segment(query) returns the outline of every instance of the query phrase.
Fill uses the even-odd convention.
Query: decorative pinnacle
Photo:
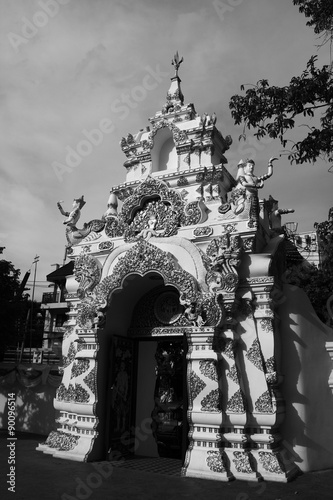
[[[171,63],[175,68],[175,76],[178,77],[178,70],[180,65],[183,61],[183,57],[179,58],[179,56],[178,51],[177,51],[172,60]]]

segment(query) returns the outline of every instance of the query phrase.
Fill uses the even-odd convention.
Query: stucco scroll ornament
[[[105,310],[105,303],[100,303],[93,294],[85,297],[78,306],[77,311],[78,309],[77,320],[77,325],[81,328],[86,328],[90,329],[103,327],[100,323],[100,318],[99,311]]]
[[[141,211],[147,208],[147,201],[150,203],[159,201],[166,205],[172,206],[174,210],[181,213],[183,210],[184,203],[180,194],[175,189],[170,189],[166,183],[147,175],[147,178],[139,184],[132,194],[125,199],[120,213],[120,217],[125,224],[131,224],[135,218],[136,213]]]
[[[211,267],[206,276],[206,282],[211,292],[217,293],[235,293],[239,280],[237,269],[241,261],[242,247],[242,243],[241,238],[237,235],[232,237],[228,234],[225,234],[216,239],[213,239],[207,249],[206,253],[209,259],[210,259]]]
[[[183,294],[180,295],[179,302],[184,308],[184,314],[183,316],[190,325],[198,327],[209,326],[216,326],[220,324],[223,318],[223,312],[222,305],[215,294],[208,292],[201,292],[192,300],[191,300]]]
[[[184,314],[187,319],[191,324],[191,325],[200,327],[204,325],[206,321],[205,320],[205,313],[202,308],[198,303],[193,301],[189,305],[188,303],[185,309]],[[180,299],[180,303],[182,304],[182,299]]]
[[[79,287],[77,291],[78,298],[83,298],[86,296],[90,295],[94,287],[99,283],[101,275],[101,266],[97,260],[93,257],[87,254],[82,253],[75,259],[74,268],[74,272],[75,280],[79,283]]]
[[[77,294],[81,301],[78,306],[77,324],[83,328],[101,327],[101,312],[105,306],[105,301],[98,300],[94,293],[94,289],[100,280],[101,274],[101,266],[95,258],[87,254],[82,253],[75,261],[74,272],[75,278],[79,283]]]
[[[80,218],[81,214],[81,210],[85,204],[84,197],[82,196],[73,200],[73,208],[71,212],[64,211],[61,205],[62,201],[57,202],[57,206],[62,215],[67,218],[62,223],[66,225],[66,236],[68,243],[68,248],[80,242],[94,230],[96,233],[101,232],[105,225],[105,221],[96,219],[84,224],[82,229],[77,228],[76,225]]]

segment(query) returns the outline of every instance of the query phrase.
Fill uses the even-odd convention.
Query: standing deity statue
[[[238,170],[236,178],[237,184],[233,189],[230,196],[230,201],[224,201],[221,205],[218,210],[223,215],[230,211],[236,216],[240,215],[243,212],[247,214],[249,219],[254,226],[258,225],[259,211],[260,207],[259,206],[258,189],[263,188],[265,180],[272,176],[273,172],[273,161],[278,159],[273,157],[269,159],[267,173],[261,176],[254,175],[254,170],[255,162],[251,159],[241,160],[238,164]],[[226,217],[231,218],[228,214]],[[248,208],[248,212],[244,210]]]
[[[268,170],[266,174],[258,177],[253,174],[255,163],[252,159],[248,159],[244,162],[242,159],[238,165],[238,170],[236,179],[237,183],[235,190],[241,190],[244,194],[243,199],[249,201],[250,205],[249,218],[257,221],[259,216],[259,208],[258,189],[263,188],[265,180],[272,176],[273,172],[273,161],[278,159],[276,158],[270,158],[268,165]],[[238,206],[235,211],[238,210],[241,208]]]
[[[268,169],[267,173],[259,177],[255,176],[253,172],[255,164],[254,160],[250,159],[246,159],[246,161],[241,160],[238,164],[238,168],[237,177],[238,184],[245,188],[248,194],[253,194],[257,193],[257,189],[262,188],[265,180],[272,176],[273,172],[273,161],[278,159],[276,158],[271,158],[268,163]]]
[[[83,195],[81,197],[73,200],[73,209],[71,212],[67,212],[63,210],[60,200],[57,204],[58,208],[62,215],[63,215],[68,218],[66,219],[62,222],[73,230],[77,229],[76,228],[76,225],[79,219],[81,214],[81,210],[85,204],[84,198]]]
[[[277,160],[277,158],[270,158],[268,165],[268,169],[267,173],[258,177],[253,174],[255,162],[251,159],[241,160],[238,164],[238,170],[236,178],[237,182],[231,193],[230,202],[226,201],[219,207],[218,211],[223,215],[230,211],[230,210],[237,216],[243,212],[247,207],[248,213],[246,212],[252,225],[256,226],[258,224],[259,212],[259,208],[258,189],[263,188],[265,180],[272,176],[273,172],[273,161]]]

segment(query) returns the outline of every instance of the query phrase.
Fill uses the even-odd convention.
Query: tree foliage
[[[314,265],[305,262],[288,270],[286,277],[286,281],[290,284],[295,285],[303,289],[307,295],[317,315],[321,321],[331,326],[331,320],[327,308],[327,300],[333,293],[333,284],[332,275],[328,274],[324,269],[315,267]]]
[[[20,281],[19,283],[20,270],[16,269],[11,262],[4,260],[0,260],[0,359],[1,359],[6,348],[16,337],[17,327],[17,322],[20,318],[21,314],[21,303],[18,299],[20,291]]]
[[[4,260],[0,260],[0,301],[6,300],[10,301],[14,299],[18,293],[20,289],[20,281],[19,283],[20,270],[15,269],[12,263],[8,261]]]
[[[304,17],[311,18],[305,23],[309,26],[314,28],[314,32],[320,35],[324,34],[326,38],[331,38],[333,26],[332,27],[333,11],[333,2],[330,0],[293,0],[293,3],[300,9],[298,10],[306,16]]]
[[[271,86],[267,79],[262,79],[246,90],[244,85],[240,86],[245,95],[236,95],[232,96],[229,104],[235,124],[244,124],[244,131],[240,138],[245,138],[245,129],[256,129],[255,136],[259,139],[267,135],[274,139],[279,139],[284,148],[287,148],[289,141],[285,134],[295,127],[299,116],[308,119],[320,117],[315,126],[306,125],[308,132],[301,140],[294,142],[288,152],[290,161],[299,164],[306,162],[314,162],[319,158],[323,158],[333,163],[333,89],[332,66],[325,65],[320,68],[317,67],[317,56],[312,56],[309,60],[305,69],[300,76],[294,76],[288,85],[283,87]],[[332,37],[333,0],[293,0],[294,4],[299,6],[299,10],[311,19],[306,23],[311,25],[317,33],[325,33]]]
[[[0,260],[0,361],[2,360],[5,352],[8,347],[16,347],[24,341],[27,347],[40,347],[42,342],[43,332],[43,321],[40,317],[39,302],[28,300],[28,295],[24,293],[27,276],[20,282],[19,278],[21,273],[10,261]]]
[[[306,292],[314,309],[321,320],[330,326],[333,326],[333,319],[327,308],[327,301],[329,297],[333,296],[333,208],[330,208],[328,216],[328,220],[320,223],[315,223],[315,227],[317,235],[318,248],[320,259],[318,268],[310,263],[305,259],[293,265],[291,262],[286,273],[287,282],[300,287]]]

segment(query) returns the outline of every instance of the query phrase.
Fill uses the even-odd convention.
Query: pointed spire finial
[[[175,68],[175,76],[179,77],[178,76],[178,70],[180,65],[183,61],[183,57],[180,58],[178,52],[179,51],[177,51],[173,58],[171,63]]]
[[[178,75],[178,70],[180,65],[183,61],[183,57],[179,57],[178,50],[172,59],[171,63],[175,68],[175,75],[171,79],[171,84],[166,97],[167,101],[164,107],[163,105],[162,112],[164,114],[170,110],[175,111],[175,107],[183,106],[184,101],[184,97],[180,86],[181,80]]]

